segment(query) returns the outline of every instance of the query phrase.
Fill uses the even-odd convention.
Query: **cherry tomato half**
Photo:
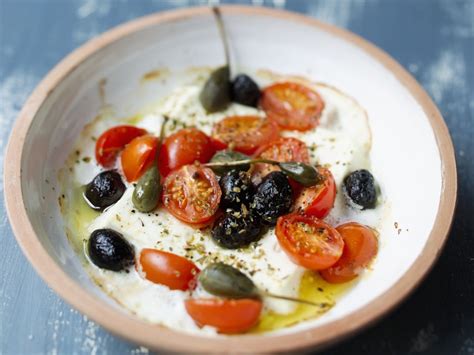
[[[134,126],[126,125],[113,127],[101,134],[96,143],[95,150],[96,161],[101,165],[109,168],[113,165],[118,154],[126,145],[134,139],[147,133],[146,130]]]
[[[122,152],[121,157],[122,170],[128,182],[137,181],[153,162],[155,157],[158,143],[158,139],[156,137],[149,135],[145,135],[136,138],[129,143]]]
[[[211,169],[191,164],[193,165],[186,165],[170,173],[166,178],[163,185],[163,203],[171,214],[183,222],[193,224],[200,224],[210,221],[217,211],[221,196],[221,191],[216,177],[214,173]]]
[[[344,244],[343,240],[338,231],[326,223],[313,216],[308,216],[294,213],[289,215],[283,216],[278,219],[276,229],[276,235],[282,248],[293,262],[310,270],[323,270],[335,264],[342,255]]]
[[[333,176],[329,170],[322,167],[318,167],[318,171],[324,180],[316,185],[309,187],[303,188],[298,197],[296,198],[294,206],[295,211],[316,217],[321,219],[327,216],[333,207],[337,191],[335,182]]]
[[[262,308],[262,301],[251,299],[190,299],[185,301],[185,306],[188,313],[199,326],[203,326],[208,325],[216,328],[219,333],[229,334],[236,333],[242,333],[248,330],[256,324],[259,318]]]
[[[279,137],[279,138],[260,147],[255,154],[256,157],[274,160],[281,162],[298,162],[309,163],[310,158],[308,149],[305,143],[296,138],[288,137]],[[264,176],[273,171],[280,170],[278,167],[268,164],[259,163],[252,166],[252,180],[258,184]],[[290,180],[293,190],[298,189],[298,185],[295,181]]]
[[[251,155],[262,145],[277,138],[279,134],[278,127],[272,122],[266,119],[256,116],[232,116],[223,119],[216,124],[213,129],[213,137],[218,140],[227,144],[237,151]]]
[[[197,161],[204,163],[208,162],[212,157],[216,151],[213,141],[203,132],[195,128],[186,128],[178,131],[168,137],[164,141],[160,152],[159,163],[159,167],[160,173],[164,176],[168,175],[169,172],[178,168],[184,165],[191,164]]]
[[[344,240],[344,247],[342,256],[334,265],[327,269],[320,271],[321,276],[328,282],[333,283],[343,283],[351,280],[357,277],[363,269],[368,266],[377,253],[378,249],[378,241],[376,236],[372,229],[358,223],[352,222],[341,225],[336,228]]]
[[[196,285],[196,277],[200,270],[196,267],[194,263],[187,259],[178,255],[154,249],[143,249],[140,254],[139,261],[139,266],[137,266],[144,275],[145,278],[155,283],[166,285],[172,290],[184,290],[194,289]]]
[[[262,108],[266,113],[269,119],[277,123],[283,129],[305,131],[313,128],[318,124],[319,118],[324,107],[324,103],[318,93],[304,85],[292,82],[283,82],[271,85],[263,90],[260,104]]]

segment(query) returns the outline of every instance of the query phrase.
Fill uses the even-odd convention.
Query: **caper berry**
[[[133,205],[141,212],[145,213],[153,211],[157,207],[161,191],[160,174],[156,165],[156,163],[147,170],[139,180],[136,185],[133,192],[132,199]]]
[[[261,95],[260,90],[258,86],[253,79],[248,76],[244,74],[238,74],[234,79],[231,86],[232,98],[233,101],[246,106],[256,107]]]
[[[248,206],[255,192],[255,188],[251,181],[250,175],[246,172],[233,170],[228,172],[221,177],[220,181],[220,185],[222,193],[220,204],[222,208],[232,208],[239,209],[242,204]]]
[[[249,211],[244,207],[244,211],[227,210],[221,217],[217,219],[212,228],[211,235],[214,241],[223,248],[231,249],[242,248],[259,239],[264,229],[258,217]]]
[[[363,210],[375,208],[377,197],[377,190],[374,177],[370,172],[364,169],[363,169],[352,172],[343,179],[343,192],[346,197],[355,207]]]
[[[275,171],[267,174],[259,185],[252,201],[250,207],[261,219],[263,223],[270,225],[275,225],[278,217],[289,212],[292,202],[292,189],[285,174],[279,171]]]
[[[93,231],[88,241],[88,253],[91,260],[95,265],[101,268],[114,271],[121,271],[134,264],[134,248],[123,236],[123,235],[111,229],[101,229]]]
[[[215,153],[215,154],[210,161],[212,163],[225,163],[241,161],[250,159],[250,157],[242,153],[235,151],[227,150],[223,150]],[[251,168],[249,163],[245,163],[237,166],[211,166],[211,168],[216,174],[221,175],[225,174],[227,172],[232,170],[247,171]]]
[[[321,179],[320,175],[315,168],[307,164],[299,162],[282,162],[278,164],[281,169],[286,175],[302,185],[308,187],[316,185]]]
[[[223,110],[230,104],[230,79],[229,81],[230,71],[228,66],[224,66],[213,71],[204,86],[200,94],[199,98],[202,105],[207,112],[211,113]]]
[[[259,292],[253,281],[239,270],[230,265],[222,263],[214,263],[209,265],[203,270],[199,274],[198,280],[201,286],[208,292],[214,295],[222,297],[227,297],[235,299],[244,298],[260,298]]]
[[[110,170],[99,173],[86,187],[84,196],[90,206],[95,209],[102,210],[117,202],[122,196],[126,189],[118,171]]]

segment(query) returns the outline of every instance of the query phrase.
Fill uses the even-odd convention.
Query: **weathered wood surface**
[[[457,1],[441,0],[329,0],[323,1],[301,0],[255,0],[235,2],[286,8],[350,29],[378,45],[392,55],[418,79],[438,104],[449,127],[455,144],[459,176],[459,201],[451,235],[441,258],[428,277],[409,299],[390,315],[357,336],[328,350],[327,354],[388,354],[411,353],[444,354],[474,354],[474,186],[474,44],[474,0]],[[66,54],[92,37],[122,22],[157,11],[178,7],[207,4],[209,1],[137,0],[0,0],[0,161],[3,167],[3,153],[11,126],[25,99],[43,76]],[[2,183],[0,189],[0,354],[135,354],[148,353],[147,349],[126,342],[113,336],[67,305],[43,283],[23,256],[13,237],[4,209]]]

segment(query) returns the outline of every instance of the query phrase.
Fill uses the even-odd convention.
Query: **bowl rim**
[[[89,41],[68,55],[45,76],[27,100],[17,118],[11,133],[5,154],[4,173],[4,188],[7,213],[15,236],[24,254],[40,276],[53,290],[72,306],[114,334],[154,349],[165,349],[177,351],[218,352],[279,352],[309,347],[320,348],[340,340],[368,326],[390,311],[410,294],[428,273],[439,256],[448,236],[455,209],[457,193],[457,176],[454,150],[448,129],[437,107],[418,82],[397,62],[386,53],[368,41],[351,32],[306,16],[287,11],[260,7],[236,5],[221,5],[223,15],[243,14],[272,17],[315,27],[351,43],[379,62],[397,78],[407,89],[424,110],[435,136],[441,159],[442,187],[436,219],[425,246],[407,272],[389,289],[369,304],[350,313],[346,316],[316,327],[287,334],[266,336],[256,335],[241,335],[213,338],[189,334],[150,324],[105,303],[83,289],[79,284],[72,280],[50,256],[37,237],[28,216],[23,198],[21,178],[22,174],[21,165],[25,139],[30,126],[39,109],[58,84],[91,55],[127,35],[160,23],[172,22],[196,16],[208,16],[211,12],[210,7],[196,7],[160,12],[136,19],[118,26]]]

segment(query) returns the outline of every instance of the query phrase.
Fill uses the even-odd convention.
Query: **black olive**
[[[249,207],[258,214],[262,220],[263,223],[270,225],[275,225],[278,217],[288,213],[292,203],[292,189],[285,174],[279,171],[278,171],[267,174],[258,186],[252,202]]]
[[[121,271],[134,264],[134,247],[119,233],[110,229],[98,229],[93,232],[90,237],[88,243],[88,253],[90,258],[95,265],[101,268],[116,271]]]
[[[91,207],[98,210],[102,210],[118,201],[122,196],[126,189],[124,183],[123,183],[119,173],[113,170],[100,172],[86,187],[84,195],[87,201]]]
[[[351,173],[344,178],[343,184],[343,188],[344,194],[347,198],[361,209],[371,209],[375,207],[377,198],[377,190],[375,184],[375,180],[373,176],[369,171],[362,169],[363,170],[358,170]]]
[[[260,90],[258,86],[253,79],[248,76],[244,74],[238,74],[232,82],[231,86],[232,100],[240,104],[253,107],[256,107],[261,95]]]
[[[222,193],[220,204],[222,208],[232,208],[239,209],[242,204],[248,206],[255,192],[255,188],[251,181],[250,175],[246,172],[233,170],[228,172],[220,178],[220,185]]]
[[[244,208],[245,209],[242,211],[227,210],[221,217],[217,219],[212,228],[211,235],[214,241],[223,248],[232,249],[240,248],[248,246],[252,242],[258,240],[264,230],[259,218]]]

